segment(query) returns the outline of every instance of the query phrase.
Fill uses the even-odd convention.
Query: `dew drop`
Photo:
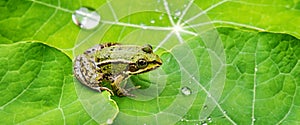
[[[181,15],[181,11],[177,10],[175,12],[175,16],[178,17]]]
[[[94,28],[99,25],[100,20],[100,16],[97,12],[87,8],[83,7],[81,7],[72,14],[72,18],[73,22],[81,28],[84,29],[90,29]]]
[[[210,98],[211,98],[211,94],[208,94],[207,97]]]
[[[193,80],[195,80],[195,77],[192,77]]]
[[[164,14],[161,14],[159,18],[159,20],[162,20],[164,16]]]
[[[164,18],[161,16],[160,15],[159,20],[162,20]]]
[[[184,95],[190,95],[192,92],[190,88],[186,87],[182,87],[181,89],[181,93]]]
[[[155,22],[155,20],[151,20],[150,23],[154,24]]]
[[[109,119],[105,122],[108,124],[112,124],[113,122],[113,120],[111,119]]]

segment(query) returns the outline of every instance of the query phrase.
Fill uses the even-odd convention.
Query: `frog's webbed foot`
[[[137,97],[133,94],[129,93],[130,91],[135,90],[140,88],[142,86],[135,86],[133,87],[128,89],[120,88],[119,88],[116,90],[117,96],[124,96]]]

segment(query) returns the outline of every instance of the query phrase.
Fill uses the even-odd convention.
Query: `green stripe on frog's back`
[[[131,60],[132,57],[140,53],[142,53],[141,47],[132,45],[123,45],[119,46],[115,46],[107,47],[102,49],[96,53],[97,57],[101,58],[105,60],[106,59],[112,59],[110,60],[118,59]]]
[[[118,74],[123,72],[124,70],[125,72],[128,66],[128,64],[124,63],[106,63],[108,64],[99,65],[97,66],[97,70],[99,73],[110,74]]]
[[[113,61],[122,59],[124,63],[135,63],[138,59],[143,58],[147,60],[149,59],[154,60],[156,60],[158,56],[152,53],[148,53],[144,51],[142,46],[130,45],[115,45],[117,46],[113,46],[105,48],[104,48],[97,52],[96,55],[95,62],[100,62],[104,61],[107,62],[107,60],[111,60],[113,63]]]

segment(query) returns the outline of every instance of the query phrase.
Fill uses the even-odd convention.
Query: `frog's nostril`
[[[161,65],[163,63],[160,57],[158,55],[156,61],[156,62]]]

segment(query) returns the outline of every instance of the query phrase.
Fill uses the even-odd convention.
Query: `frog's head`
[[[128,69],[130,75],[133,75],[142,73],[150,71],[155,69],[162,65],[162,61],[158,55],[154,54],[152,50],[152,46],[148,44],[146,45],[145,45],[138,50],[139,51],[134,57],[134,63],[129,64]]]

